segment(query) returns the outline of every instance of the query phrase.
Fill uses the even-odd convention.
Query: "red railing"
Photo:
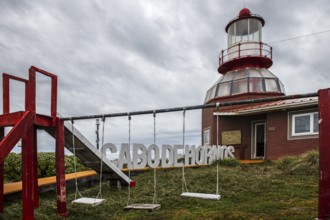
[[[18,77],[3,73],[3,114],[7,114],[10,113],[10,80],[18,81],[24,83],[25,87],[25,94],[29,93],[28,92],[28,85],[27,87],[28,80]],[[27,107],[27,101],[25,96],[25,110]]]
[[[51,78],[51,103],[50,116],[53,118],[54,122],[56,117],[57,111],[57,76],[36,67],[32,66],[29,70],[29,80],[24,79],[19,77],[7,74],[3,74],[3,113],[6,114],[10,113],[10,80],[17,81],[21,82],[25,84],[25,111],[29,111],[35,113],[36,113],[36,78],[37,72]]]
[[[56,116],[57,108],[57,76],[53,74],[38,68],[32,66],[29,70],[29,80],[7,74],[3,74],[3,114],[0,114],[0,186],[4,184],[4,160],[20,139],[22,140],[22,191],[22,208],[23,210],[22,219],[34,219],[34,209],[39,207],[38,184],[37,138],[37,130],[39,126],[51,128],[55,128],[56,144],[55,151],[56,164],[57,213],[62,216],[67,216],[66,201],[66,191],[64,153],[64,123]],[[38,115],[36,111],[36,80],[37,74],[42,74],[51,78],[51,98],[50,115]],[[24,82],[25,90],[25,111],[15,112],[10,111],[10,80]],[[0,214],[3,213],[3,190],[1,186],[0,189]],[[4,126],[13,126],[9,133],[5,135]]]
[[[222,51],[219,57],[219,65],[221,66],[226,63],[233,60],[248,57],[265,57],[271,59],[272,59],[272,47],[264,43],[260,42],[242,42],[244,43],[239,43],[227,49]]]

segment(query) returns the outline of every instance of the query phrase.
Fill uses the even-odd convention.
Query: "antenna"
[[[96,132],[95,130],[96,136],[96,145],[98,151],[99,149],[99,129],[100,123],[99,119],[96,119]]]

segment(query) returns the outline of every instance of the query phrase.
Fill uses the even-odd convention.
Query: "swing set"
[[[52,131],[56,140],[56,185],[57,213],[62,216],[68,216],[66,205],[66,188],[64,158],[64,146],[68,147],[68,143],[64,141],[69,134],[72,135],[72,150],[74,155],[75,173],[77,164],[76,157],[76,141],[74,123],[77,120],[102,118],[102,146],[104,143],[104,127],[106,118],[128,116],[129,122],[129,130],[128,139],[130,146],[131,140],[131,117],[135,115],[153,114],[154,120],[154,144],[156,144],[156,114],[180,111],[183,111],[183,125],[182,144],[185,145],[185,117],[186,111],[190,110],[210,108],[217,110],[223,106],[227,106],[275,101],[296,98],[300,98],[318,96],[319,104],[320,129],[319,136],[320,143],[319,148],[320,156],[319,203],[318,215],[319,219],[325,219],[330,217],[330,160],[328,159],[330,155],[330,140],[329,136],[330,132],[330,89],[324,89],[316,93],[278,97],[256,99],[231,102],[215,103],[193,106],[124,113],[70,117],[57,117],[57,76],[48,72],[32,66],[29,70],[29,79],[25,79],[7,74],[3,74],[3,113],[0,117],[0,186],[4,184],[4,160],[21,138],[22,140],[22,197],[23,219],[34,219],[34,209],[39,207],[37,176],[37,129],[43,129],[48,131]],[[135,182],[130,179],[131,174],[130,165],[128,165],[128,176],[122,176],[121,171],[105,158],[103,158],[103,154],[95,151],[95,155],[100,159],[99,176],[100,174],[99,191],[95,198],[91,198],[83,197],[79,190],[77,178],[75,178],[75,183],[76,189],[75,198],[71,203],[78,204],[86,204],[94,206],[104,203],[106,201],[102,197],[102,185],[104,166],[105,163],[115,177],[119,178],[128,184],[128,196],[126,210],[133,209],[139,209],[154,210],[160,208],[160,204],[157,204],[157,178],[156,168],[154,168],[154,189],[153,200],[151,204],[137,204],[131,203],[131,187],[135,186]],[[37,114],[36,107],[36,74],[41,74],[51,78],[51,107],[50,116]],[[18,112],[10,112],[10,80],[21,82],[25,85],[25,110]],[[188,197],[219,200],[221,197],[219,193],[219,164],[217,164],[216,185],[216,194],[198,193],[189,192],[187,186],[185,175],[185,168],[182,166],[182,192],[181,196]],[[3,187],[0,187],[0,214],[3,212]],[[71,131],[65,130],[65,121],[71,121]],[[6,135],[5,133],[5,127],[13,127]],[[219,119],[217,114],[217,131],[218,133]]]
[[[128,191],[127,206],[124,207],[124,210],[145,210],[152,211],[160,208],[162,206],[156,203],[157,197],[157,174],[156,176],[157,168],[155,167],[153,168],[154,178],[154,188],[153,203],[131,203],[131,188],[132,187],[128,186]],[[221,197],[219,193],[219,160],[217,160],[216,189],[216,194],[199,193],[189,192],[187,186],[185,175],[185,168],[186,167],[182,166],[182,197],[187,197],[204,199],[219,200]],[[71,201],[74,203],[85,204],[94,206],[102,204],[105,200],[102,197],[101,193],[103,153],[101,157],[100,168],[100,177],[99,192],[96,198],[91,198],[83,197],[78,188],[77,178],[75,178],[75,183],[76,187],[75,200]],[[132,120],[131,113],[127,113],[128,117],[128,140],[129,152],[131,152],[130,148],[131,146],[131,122]],[[153,144],[156,145],[156,109],[153,112]],[[182,141],[182,145],[185,146],[185,136],[186,128],[185,130],[186,109],[183,109],[183,124]],[[102,118],[102,147],[104,144],[104,133],[105,115]],[[73,139],[73,148],[75,172],[76,174],[76,160],[75,151],[74,136]],[[128,178],[131,179],[131,163],[127,165],[128,171]],[[75,120],[71,119],[72,131],[74,130],[74,121]],[[216,110],[219,110],[219,102],[216,105]],[[219,118],[217,115],[217,125],[219,122]],[[217,133],[218,131],[218,124],[217,126]],[[80,198],[76,199],[78,195]],[[218,146],[218,139],[217,144]]]

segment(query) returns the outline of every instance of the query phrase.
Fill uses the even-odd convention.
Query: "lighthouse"
[[[205,103],[212,103],[222,101],[244,100],[245,99],[270,97],[275,96],[281,96],[285,95],[284,87],[280,80],[271,72],[268,69],[273,65],[272,56],[272,48],[270,45],[263,43],[262,34],[262,30],[265,24],[264,20],[261,16],[254,14],[247,8],[243,8],[239,13],[239,15],[228,23],[225,29],[227,36],[228,48],[221,51],[219,58],[219,64],[218,71],[221,75],[219,79],[207,92],[205,99]]]
[[[318,131],[317,127],[318,117],[318,106],[317,97],[301,99],[288,99],[284,101],[266,101],[262,103],[254,103],[238,105],[229,105],[218,108],[202,110],[202,145],[221,145],[234,146],[236,159],[275,159],[285,155],[294,155],[305,152],[312,146],[317,146]],[[273,50],[271,46],[263,42],[263,28],[266,22],[261,16],[254,14],[247,8],[243,8],[234,19],[230,20],[225,27],[227,35],[227,48],[221,51],[219,55],[219,65],[217,71],[220,77],[206,92],[204,104],[242,101],[286,96],[283,84],[278,77],[269,70],[273,63]]]

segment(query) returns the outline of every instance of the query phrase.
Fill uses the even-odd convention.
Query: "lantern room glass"
[[[283,84],[281,82],[276,76],[267,69],[263,68],[245,68],[247,69],[242,69],[228,72],[219,79],[208,91],[205,98],[205,103],[214,98],[246,93],[285,93]]]
[[[258,42],[262,41],[262,24],[260,20],[255,18],[245,18],[236,21],[232,23],[228,29],[228,48],[229,48],[239,43],[248,42]]]

